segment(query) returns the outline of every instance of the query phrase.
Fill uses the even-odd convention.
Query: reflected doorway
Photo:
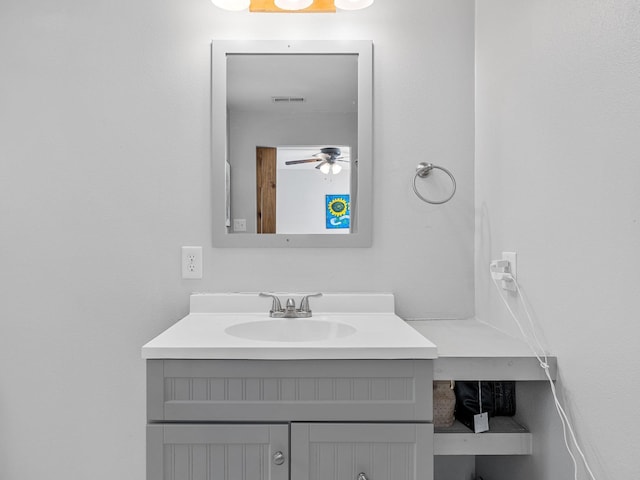
[[[276,206],[277,174],[277,149],[273,147],[256,147],[256,177],[257,183],[256,188],[257,210],[257,234],[272,234],[276,233]]]

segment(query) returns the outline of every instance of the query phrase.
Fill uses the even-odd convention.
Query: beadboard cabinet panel
[[[155,424],[147,426],[147,447],[148,463],[147,480],[288,480],[289,476],[288,460],[277,466],[273,461],[273,457],[276,452],[283,452],[284,458],[288,458],[289,430],[288,425],[223,425]]]
[[[291,478],[297,480],[341,480],[348,479],[357,480],[366,478],[372,480],[433,480],[433,446],[432,442],[433,426],[429,424],[365,424],[293,423],[291,427]]]
[[[294,361],[212,360],[148,360],[147,374],[149,421],[368,421],[432,421],[432,397],[431,393],[432,369],[428,360],[308,360]]]

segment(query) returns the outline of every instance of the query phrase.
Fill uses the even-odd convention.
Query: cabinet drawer
[[[428,360],[303,360],[299,361],[215,360],[147,360],[147,408],[149,421],[368,421],[430,421],[432,417],[432,362]]]
[[[156,424],[147,426],[147,480],[239,480],[289,480],[289,463],[285,461],[279,464],[273,461],[276,452],[282,453],[283,458],[288,458],[289,425],[204,425]]]
[[[433,424],[349,424],[295,423],[291,426],[291,478],[297,480],[357,480],[365,478],[371,480],[433,480]]]

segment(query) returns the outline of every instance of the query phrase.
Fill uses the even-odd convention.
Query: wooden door
[[[291,480],[360,480],[365,478],[371,480],[433,480],[433,424],[371,424],[325,423],[293,423],[291,427]]]
[[[289,480],[289,457],[288,453],[289,429],[288,425],[265,425],[229,424],[225,425],[187,424],[156,424],[147,426],[147,480]],[[275,457],[278,452],[282,453],[281,461]]]
[[[277,164],[276,160],[277,156],[277,149],[273,147],[256,147],[256,175],[257,183],[256,188],[257,210],[257,233],[262,234],[276,233],[276,214]]]

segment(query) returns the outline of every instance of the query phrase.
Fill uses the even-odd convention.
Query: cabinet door
[[[289,462],[288,448],[289,432],[288,425],[212,425],[159,424],[147,426],[147,480],[288,480]],[[283,455],[276,458],[278,452]]]
[[[384,480],[433,480],[433,424],[359,424],[293,423],[291,429],[291,480]]]

